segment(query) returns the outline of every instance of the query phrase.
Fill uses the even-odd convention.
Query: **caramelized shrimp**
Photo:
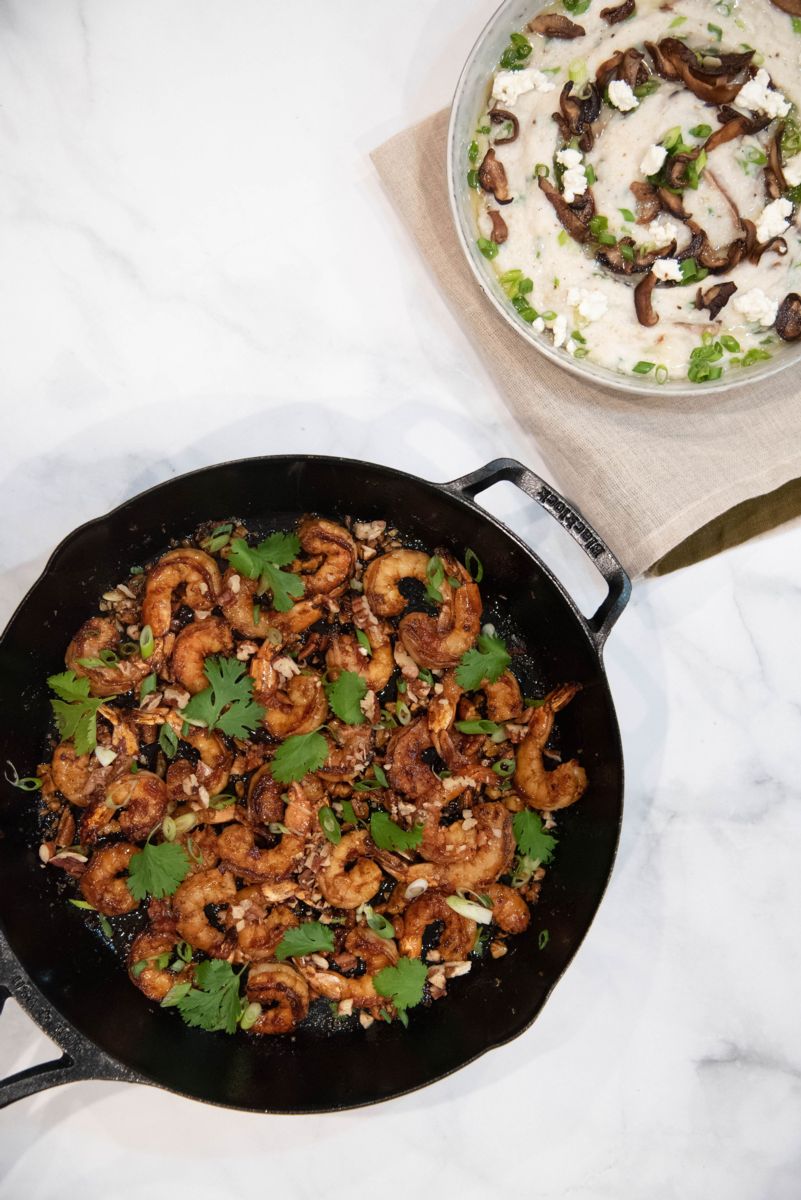
[[[275,951],[287,930],[298,926],[299,920],[295,913],[285,905],[279,904],[268,911],[264,897],[260,895],[260,902],[239,892],[232,912],[237,912],[241,909],[244,915],[236,920],[237,938],[237,959],[243,962],[257,962],[273,958]]]
[[[384,766],[392,787],[417,801],[445,798],[441,782],[434,773],[432,768],[423,758],[424,753],[431,748],[432,743],[425,718],[420,718],[394,733],[387,746],[386,757]]]
[[[297,865],[303,853],[305,843],[302,837],[287,833],[282,835],[278,845],[268,849],[261,849],[256,845],[255,836],[252,830],[240,824],[232,824],[225,828],[219,836],[217,844],[223,865],[241,878],[255,882],[263,880],[280,880],[290,875]]]
[[[283,797],[285,786],[274,780],[269,763],[265,763],[252,776],[248,784],[247,806],[248,820],[251,825],[266,828],[271,824],[283,822],[285,804]]]
[[[361,675],[370,691],[379,692],[384,688],[393,674],[395,666],[391,644],[387,641],[372,648],[370,653],[361,647],[353,634],[342,633],[333,639],[326,655],[326,663],[330,677],[335,680],[343,670]]]
[[[131,981],[150,999],[160,1003],[175,984],[192,980],[193,968],[191,964],[187,964],[177,973],[164,966],[158,966],[158,960],[164,955],[172,955],[176,942],[175,930],[160,930],[151,928],[138,935],[131,944],[128,956],[128,971]]]
[[[415,579],[422,583],[426,583],[426,573],[429,557],[422,552],[408,549],[396,549],[374,559],[365,570],[363,580],[364,594],[372,612],[380,616],[389,617],[398,615],[403,612],[407,605],[407,601],[398,589],[398,584],[405,579]]]
[[[322,560],[313,571],[303,573],[306,596],[312,596],[320,594],[334,596],[342,595],[353,575],[356,561],[356,546],[349,532],[342,526],[324,518],[308,517],[301,523],[298,534],[303,551],[313,558]]]
[[[248,638],[266,638],[270,625],[267,614],[261,612],[257,596],[258,580],[245,578],[229,566],[223,577],[219,602],[226,620],[236,631]]]
[[[176,803],[183,803],[199,795],[200,788],[204,788],[209,797],[220,794],[228,784],[233,757],[224,740],[218,733],[201,728],[191,727],[179,736],[198,752],[199,760],[195,765],[186,759],[176,759],[167,770],[166,782],[169,798]]]
[[[122,659],[111,665],[86,666],[82,660],[101,662],[98,656],[103,651],[116,652],[120,644],[120,634],[113,619],[109,617],[93,617],[85,622],[68,646],[65,656],[66,665],[78,675],[89,680],[91,695],[105,697],[125,693],[138,686],[152,670],[152,664],[138,656],[132,659]]]
[[[267,702],[264,723],[273,737],[283,739],[291,735],[312,732],[324,724],[328,713],[328,704],[320,676],[313,672],[292,675],[284,689],[274,692]]]
[[[151,772],[139,770],[136,774],[120,779],[109,788],[106,794],[106,803],[109,808],[120,809],[118,816],[120,828],[125,835],[133,840],[145,840],[166,814],[168,799],[165,782]]]
[[[426,929],[436,922],[443,922],[436,947],[443,961],[461,961],[467,958],[474,946],[477,926],[473,920],[462,916],[451,908],[447,903],[446,893],[428,888],[421,896],[411,902],[402,917],[402,932],[398,942],[400,953],[409,958],[422,958],[423,940]]]
[[[529,731],[516,750],[516,768],[514,778],[514,789],[530,808],[549,811],[568,807],[580,799],[587,787],[586,772],[575,759],[562,763],[550,772],[544,766],[543,751],[552,731],[555,713],[568,704],[580,689],[579,684],[566,684],[553,691],[540,707],[533,709],[529,724]]]
[[[369,836],[365,829],[345,834],[339,843],[331,849],[327,863],[318,876],[319,885],[325,899],[334,906],[346,909],[354,909],[369,901],[379,889],[382,879],[382,868],[365,856],[370,845]]]
[[[229,625],[222,618],[210,617],[201,621],[196,621],[182,629],[176,638],[171,657],[172,672],[177,682],[192,694],[197,694],[210,686],[204,671],[205,659],[216,654],[230,654],[233,649],[233,637]]]
[[[131,858],[139,851],[138,847],[129,843],[117,842],[95,851],[81,877],[79,886],[84,899],[103,915],[117,916],[132,912],[138,907],[138,901],[134,899],[122,875],[127,871]]]
[[[357,926],[349,932],[345,940],[346,952],[365,963],[366,973],[355,977],[348,977],[330,969],[322,969],[311,959],[301,959],[298,965],[314,992],[332,1001],[351,1001],[356,1008],[371,1008],[390,1007],[386,997],[376,992],[373,981],[375,975],[385,967],[396,965],[398,958],[398,948],[393,940],[382,938],[363,926]]]
[[[330,736],[327,740],[330,748],[326,760],[318,772],[318,776],[325,781],[334,783],[340,780],[350,780],[363,772],[371,760],[372,754],[373,732],[369,724],[351,725],[337,720],[329,723]]]
[[[417,863],[409,867],[404,875],[407,883],[419,878],[426,879],[430,886],[455,891],[459,888],[477,890],[494,881],[508,869],[514,854],[515,846],[511,815],[504,805],[496,802],[475,804],[471,811],[477,823],[475,839],[458,861]]]
[[[196,949],[212,954],[223,946],[224,934],[210,923],[206,911],[207,905],[231,904],[236,896],[236,888],[233,876],[213,868],[190,875],[178,888],[173,899],[178,934]]]
[[[84,808],[91,801],[91,794],[96,784],[96,767],[98,760],[89,754],[77,755],[72,741],[62,741],[55,749],[51,762],[52,779],[55,786],[69,802]]]
[[[525,931],[530,922],[530,910],[525,900],[517,890],[499,883],[494,883],[486,886],[483,890],[488,896],[492,903],[492,914],[493,922],[499,926],[503,931],[515,934]]]
[[[481,627],[482,604],[479,589],[462,565],[449,555],[441,554],[447,579],[441,586],[444,601],[436,618],[420,612],[410,613],[403,617],[399,626],[399,635],[405,649],[419,666],[431,668],[454,667],[475,642]],[[454,588],[450,582],[451,577],[460,580],[460,586]]]
[[[261,1004],[263,1011],[249,1031],[258,1035],[284,1034],[290,1031],[308,1015],[309,1001],[309,988],[304,978],[287,963],[260,962],[250,969],[245,991],[249,1002]]]
[[[182,601],[195,611],[209,611],[214,607],[221,589],[221,576],[216,561],[203,551],[187,547],[181,547],[165,554],[147,574],[142,611],[142,624],[150,626],[155,638],[162,637],[168,633],[172,618],[172,607],[177,595],[183,592]]]

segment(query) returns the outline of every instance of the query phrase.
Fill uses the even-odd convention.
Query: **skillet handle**
[[[0,1081],[0,1109],[26,1097],[59,1085],[83,1080],[120,1079],[128,1078],[101,1051],[84,1042],[80,1035],[61,1021],[46,1032],[55,1041],[62,1057],[26,1068]],[[36,1018],[36,1011],[31,1011],[30,1002],[34,1000],[36,990],[25,974],[4,938],[0,935],[0,1014],[8,998],[15,998],[32,1017]]]
[[[444,485],[448,490],[471,500],[498,482],[510,481],[554,517],[582,548],[608,584],[608,594],[595,613],[586,622],[599,653],[618,618],[627,604],[631,591],[631,583],[629,577],[616,557],[594,529],[571,504],[537,475],[516,460],[505,458],[495,460],[475,471]]]

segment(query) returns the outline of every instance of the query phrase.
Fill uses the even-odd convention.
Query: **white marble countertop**
[[[7,0],[0,11],[0,309],[5,518],[0,533],[4,619],[69,529],[173,473],[243,454],[314,451],[364,457],[444,480],[507,453],[538,466],[537,448],[511,418],[384,197],[367,156],[372,146],[447,102],[460,67],[494,0],[408,0],[399,6],[355,0],[288,5],[248,0]],[[151,1089],[88,1082],[36,1096],[0,1114],[0,1198],[72,1195],[129,1200],[180,1193],[202,1200],[255,1191],[295,1198],[406,1197],[420,1190],[470,1200],[507,1194],[578,1200],[658,1197],[795,1200],[801,1195],[800,871],[801,688],[797,636],[801,530],[791,527],[675,576],[639,583],[606,652],[624,737],[628,782],[623,842],[608,895],[579,955],[531,1031],[440,1084],[372,1110],[324,1118],[270,1118],[219,1111]],[[487,501],[532,540],[588,605],[598,592],[570,539],[502,488]],[[51,1046],[12,1002],[0,1020],[0,1072],[48,1058]]]

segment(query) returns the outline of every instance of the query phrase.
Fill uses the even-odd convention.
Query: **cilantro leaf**
[[[319,922],[313,921],[302,924],[298,927],[287,929],[276,949],[275,954],[276,959],[282,961],[290,957],[299,957],[321,951],[330,951],[334,949],[334,934],[330,927]]]
[[[551,835],[545,832],[541,818],[535,813],[529,810],[524,810],[515,814],[513,818],[513,825],[514,835],[519,849],[524,856],[546,865],[551,861],[554,849],[557,844],[557,839]]]
[[[287,783],[300,780],[308,773],[318,770],[324,763],[328,754],[328,744],[322,734],[315,731],[305,734],[293,735],[284,740],[276,751],[270,766],[273,778],[280,783]]]
[[[240,978],[228,962],[218,959],[199,963],[194,970],[194,983],[198,986],[192,986],[184,993],[171,1001],[178,1009],[186,1024],[212,1032],[221,1030],[231,1034],[236,1031],[242,1005],[240,994]]]
[[[149,895],[158,898],[163,898],[174,893],[187,875],[190,868],[190,860],[183,847],[175,842],[166,842],[155,845],[147,842],[141,851],[132,856],[129,863],[129,876],[126,882],[131,895],[139,902]]]
[[[427,966],[421,960],[400,957],[396,966],[385,967],[375,975],[373,981],[376,992],[391,999],[394,1004],[403,1023],[407,1023],[406,1010],[417,1005],[421,1001],[427,974]]]
[[[63,740],[74,738],[76,754],[83,755],[91,752],[97,745],[96,717],[98,708],[104,703],[104,698],[89,697],[89,678],[78,677],[72,669],[47,678],[48,685],[61,698],[50,701],[58,729]]]
[[[290,564],[299,553],[300,543],[296,535],[278,532],[261,541],[256,547],[250,547],[244,538],[232,539],[229,564],[247,578],[260,580],[259,591],[263,592],[269,590],[272,594],[274,609],[282,612],[291,610],[293,604],[304,592],[303,580],[297,575],[279,569]]]
[[[231,736],[246,737],[249,731],[256,730],[266,711],[252,699],[252,680],[244,663],[236,659],[215,656],[205,659],[204,673],[209,681],[210,686],[192,697],[180,714],[189,722],[201,724],[210,730],[216,728]]]
[[[478,648],[472,648],[465,653],[455,671],[456,681],[467,691],[479,689],[484,679],[494,683],[507,668],[511,660],[504,641],[497,637],[484,634],[478,636]]]
[[[360,702],[367,693],[367,685],[362,676],[355,672],[343,670],[334,682],[325,684],[325,691],[330,705],[336,716],[351,725],[363,724],[366,718],[360,707]]]
[[[409,830],[403,828],[391,819],[386,812],[374,812],[370,820],[370,833],[373,841],[380,849],[397,851],[408,850],[421,844],[423,832],[423,826],[418,824]]]

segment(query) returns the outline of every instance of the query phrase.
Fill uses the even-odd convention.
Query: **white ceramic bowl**
[[[754,385],[801,362],[801,342],[786,345],[770,360],[709,383],[691,384],[687,381],[670,381],[661,386],[650,379],[616,372],[596,365],[585,359],[578,360],[554,348],[549,337],[538,334],[520,317],[503,291],[493,268],[476,247],[477,234],[471,192],[466,176],[467,152],[486,99],[488,85],[511,32],[521,30],[546,4],[539,0],[505,0],[484,28],[470,54],[458,82],[452,107],[448,139],[448,182],[452,211],[459,240],[478,284],[505,321],[549,360],[586,381],[615,391],[644,395],[689,395],[702,396]]]

